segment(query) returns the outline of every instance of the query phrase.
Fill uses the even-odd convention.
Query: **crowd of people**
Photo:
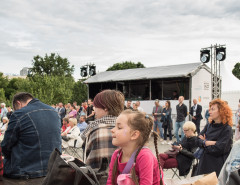
[[[197,99],[193,99],[193,105],[188,111],[182,95],[178,97],[179,104],[172,108],[169,99],[161,106],[160,101],[156,98],[151,115],[147,115],[140,105],[140,101],[133,102],[129,100],[125,102],[124,96],[120,91],[112,90],[104,90],[96,95],[93,100],[89,99],[79,105],[75,102],[66,104],[60,103],[50,106],[43,103],[28,93],[17,93],[13,98],[14,113],[10,107],[6,108],[5,104],[1,102],[1,115],[0,136],[2,141],[0,151],[4,156],[3,171],[5,177],[26,179],[46,176],[48,160],[52,151],[56,148],[60,151],[67,152],[70,147],[82,148],[81,159],[94,169],[99,169],[106,160],[109,167],[107,184],[124,184],[131,181],[137,184],[164,184],[164,174],[163,169],[173,166],[179,169],[179,176],[188,174],[195,159],[199,160],[195,175],[205,174],[215,172],[222,184],[228,181],[232,166],[236,167],[236,160],[232,160],[238,153],[239,149],[235,147],[234,152],[231,152],[233,141],[233,130],[232,111],[226,102],[220,99],[215,99],[209,103],[209,109],[205,115],[207,122],[204,128],[200,130],[200,122],[202,118],[202,106],[198,104]],[[158,154],[158,143],[159,137],[162,144],[170,144],[172,148],[164,153]],[[240,104],[237,114],[238,119],[236,125],[235,140],[239,139],[240,119]],[[155,148],[155,156],[146,143],[150,140],[152,134]],[[177,113],[176,122],[172,121],[172,111],[175,108]],[[172,133],[173,127],[176,140],[174,143]],[[185,121],[188,114],[192,121]],[[237,161],[239,167],[240,161]]]

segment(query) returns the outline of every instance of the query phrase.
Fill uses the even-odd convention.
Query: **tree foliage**
[[[238,63],[240,62],[236,63],[233,70],[232,69],[232,74],[238,78],[240,81],[240,63]]]
[[[80,80],[79,81],[75,83],[73,89],[71,102],[76,101],[77,101],[79,105],[86,100],[87,100],[87,85],[82,82],[84,81]]]
[[[31,78],[27,78],[27,79],[23,81],[19,81],[17,85],[18,85],[18,92],[24,91],[30,93],[35,97],[39,99],[43,102],[50,105],[55,104],[61,102],[65,103],[70,102],[70,101],[72,97],[72,92],[74,85],[74,81],[72,77],[51,76],[44,75],[44,76],[35,75],[35,76]]]
[[[40,75],[42,76],[46,75],[51,76],[64,76],[71,77],[74,71],[74,65],[70,66],[70,64],[67,58],[63,58],[57,54],[53,53],[51,53],[48,57],[47,53],[44,58],[38,55],[33,57],[32,66],[33,64],[32,70],[31,68],[32,73],[30,76],[36,75]]]
[[[118,63],[117,63],[107,69],[107,71],[123,70],[126,69],[141,68],[145,68],[145,66],[140,62],[136,63],[129,61],[124,61],[126,62]]]

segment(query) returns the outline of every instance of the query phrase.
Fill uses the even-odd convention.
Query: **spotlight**
[[[201,50],[200,53],[200,59],[202,63],[208,63],[210,59],[210,50]]]
[[[96,66],[94,65],[90,65],[89,68],[89,75],[92,76],[96,74]]]
[[[80,73],[82,77],[86,77],[87,75],[87,67],[86,66],[82,66],[80,69]]]
[[[226,48],[222,47],[218,48],[216,48],[216,58],[218,61],[222,61],[225,60],[226,56]]]

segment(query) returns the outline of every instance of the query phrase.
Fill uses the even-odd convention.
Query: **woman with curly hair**
[[[210,173],[215,171],[218,176],[223,165],[229,154],[231,150],[232,142],[232,124],[233,126],[232,117],[232,111],[226,102],[220,99],[216,99],[211,101],[209,107],[210,107],[209,112],[210,116],[209,118],[209,122],[201,132],[197,141],[197,145],[202,148],[203,148],[203,152],[200,158],[198,167],[197,171],[197,175],[206,174]]]

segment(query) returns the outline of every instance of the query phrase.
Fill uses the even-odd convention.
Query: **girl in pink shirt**
[[[152,131],[153,119],[141,112],[129,110],[125,110],[117,118],[115,127],[112,130],[112,144],[120,148],[113,153],[109,167],[109,174],[107,182],[107,185],[117,185],[117,183],[122,184],[126,183],[126,181],[121,182],[123,176],[122,175],[125,171],[125,167],[130,160],[134,159],[134,163],[131,167],[130,174],[131,172],[130,178],[132,182],[136,185],[163,185],[163,173],[160,164],[159,158],[155,157],[149,148],[145,147],[145,145],[149,139]],[[157,141],[158,137],[159,137],[157,133],[153,131],[156,156],[158,156]],[[124,181],[125,175],[123,179]]]

